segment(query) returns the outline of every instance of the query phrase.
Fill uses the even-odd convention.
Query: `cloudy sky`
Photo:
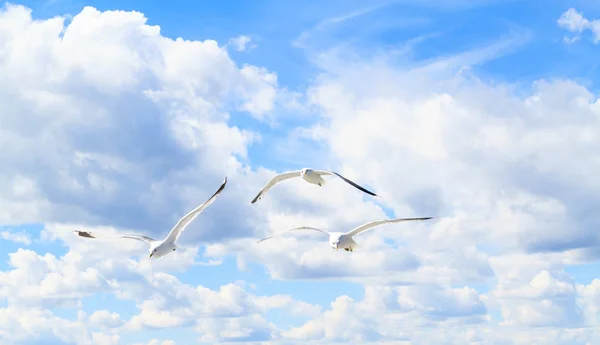
[[[0,342],[4,344],[184,345],[189,344],[501,344],[588,345],[600,343],[600,215],[600,103],[599,99],[600,5],[591,1],[444,0],[310,1],[181,1],[157,6],[156,2],[49,0],[3,3],[0,12]],[[73,228],[107,234],[136,233],[162,239],[179,218],[211,195],[228,176],[226,191],[180,236],[181,250],[158,260],[149,260],[145,244],[134,241],[95,241],[74,236]],[[258,239],[302,224],[342,232],[374,219],[435,215],[434,221],[388,225],[355,237],[362,250],[351,253],[333,251],[319,234],[287,235],[256,245]],[[382,195],[374,199],[335,179],[320,188],[295,179],[281,184],[251,208],[248,203],[275,173],[304,167],[334,170]]]

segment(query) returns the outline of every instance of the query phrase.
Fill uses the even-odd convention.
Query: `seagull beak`
[[[152,258],[153,254],[154,253],[150,253],[149,258]]]

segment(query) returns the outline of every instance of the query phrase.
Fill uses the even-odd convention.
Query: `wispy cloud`
[[[16,233],[18,232],[13,232],[6,230],[1,232],[0,233],[0,238],[4,240],[11,241],[16,243],[20,243],[26,245],[30,245],[32,241],[26,233],[22,232]]]
[[[230,39],[227,45],[229,46],[233,46],[237,51],[249,51],[257,47],[257,45],[256,44],[252,44],[252,38],[246,35],[241,35]]]
[[[327,18],[322,20],[314,26],[302,32],[292,43],[293,46],[300,48],[306,48],[311,37],[318,33],[326,30],[327,29],[345,22],[349,20],[363,16],[370,13],[374,12],[398,2],[398,0],[392,0],[376,5],[359,9],[351,12]]]
[[[576,42],[580,39],[582,33],[589,30],[593,33],[593,41],[596,45],[600,40],[600,20],[596,19],[594,20],[590,20],[584,17],[583,14],[572,8],[565,11],[557,21],[558,25],[566,30],[576,34],[571,37],[564,36],[564,41],[569,44]]]
[[[526,44],[531,41],[534,35],[530,30],[524,30],[513,34],[508,38],[498,40],[490,44],[457,54],[443,57],[439,57],[429,61],[425,61],[422,66],[415,69],[416,73],[430,73],[446,71],[454,73],[460,70],[484,63],[504,56],[513,52],[518,48]]]

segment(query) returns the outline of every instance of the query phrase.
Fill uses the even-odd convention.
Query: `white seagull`
[[[149,246],[149,257],[158,259],[174,251],[178,248],[175,243],[181,234],[190,223],[206,208],[213,203],[216,198],[224,189],[227,183],[227,177],[225,177],[224,181],[217,191],[206,201],[181,218],[171,230],[164,240],[160,241],[146,236],[138,235],[132,235],[128,234],[116,236],[101,236],[85,231],[74,230],[79,236],[89,238],[122,238],[133,239],[147,243]]]
[[[378,196],[378,195],[360,186],[352,181],[333,171],[323,170],[315,170],[308,168],[304,168],[297,171],[292,171],[279,174],[272,178],[263,188],[251,202],[252,205],[259,200],[274,186],[278,183],[285,180],[297,177],[302,177],[302,179],[309,183],[321,186],[325,184],[325,180],[321,176],[330,175],[336,176],[358,189],[372,196]]]
[[[329,235],[329,244],[337,251],[340,247],[347,251],[352,251],[358,248],[358,243],[356,243],[352,237],[353,236],[378,226],[385,224],[407,221],[418,221],[431,219],[434,217],[422,217],[420,218],[411,218],[389,219],[374,221],[364,224],[345,233],[339,232],[329,232],[319,229],[305,226],[289,229],[280,233],[264,238],[256,243],[259,243],[275,236],[289,231],[306,230],[311,230],[320,232]]]

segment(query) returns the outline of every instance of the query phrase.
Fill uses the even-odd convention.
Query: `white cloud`
[[[13,307],[8,307],[4,308],[0,308],[0,319],[2,326],[0,326],[0,338],[4,344],[10,345],[23,344],[38,344],[42,343],[49,344],[80,344],[84,345],[101,344],[114,345],[118,344],[119,337],[97,332],[91,333],[86,329],[85,324],[79,320],[72,321],[55,316],[49,311],[36,308],[26,308],[22,309]]]
[[[145,345],[173,345],[177,344],[175,342],[171,340],[166,340],[162,341],[155,339],[153,339],[148,343]]]
[[[249,51],[257,47],[255,44],[251,44],[252,40],[249,36],[245,35],[241,35],[230,39],[228,44],[233,46],[237,51],[244,51],[248,50]]]
[[[103,310],[98,310],[94,311],[92,315],[89,316],[89,322],[93,325],[99,327],[104,327],[109,329],[114,328],[120,327],[123,323],[123,321],[118,313],[109,311],[105,309]]]
[[[190,41],[179,38],[174,40],[161,35],[159,27],[147,25],[145,16],[139,12],[103,11],[87,6],[67,24],[64,17],[57,17],[45,20],[33,20],[29,8],[7,4],[0,12],[0,43],[5,49],[0,58],[0,94],[1,140],[7,143],[0,154],[0,222],[14,224],[41,222],[77,223],[129,229],[154,237],[164,236],[179,218],[213,193],[226,175],[230,181],[226,193],[193,224],[182,240],[187,243],[252,234],[254,223],[248,220],[252,210],[231,201],[246,197],[243,188],[258,189],[260,182],[247,167],[247,147],[261,138],[258,134],[229,124],[230,111],[243,110],[258,118],[268,116],[289,100],[290,92],[278,90],[276,74],[261,67],[245,64],[239,67],[229,57],[226,50],[213,40]],[[225,217],[225,210],[239,214],[239,218]]]
[[[557,21],[558,25],[563,28],[575,34],[575,36],[571,37],[565,37],[565,42],[572,43],[580,39],[580,34],[586,30],[590,30],[593,35],[593,42],[596,43],[600,42],[600,20],[590,20],[585,18],[582,13],[579,12],[573,8],[569,8],[566,12],[565,11]]]
[[[40,255],[32,251],[20,249],[10,255],[11,270],[0,272],[0,300],[8,301],[8,307],[0,309],[0,336],[9,343],[35,340],[40,337],[53,337],[65,343],[88,344],[96,343],[119,344],[120,335],[130,332],[177,327],[193,327],[203,334],[200,338],[203,343],[247,340],[269,340],[277,334],[275,326],[267,322],[264,315],[272,309],[288,309],[295,315],[315,315],[321,310],[316,306],[296,301],[287,295],[258,296],[245,291],[242,284],[226,284],[215,290],[200,286],[194,286],[183,283],[174,276],[163,272],[159,267],[148,267],[123,255],[118,255],[119,249],[105,248],[103,256],[78,251],[85,247],[73,247],[62,257],[58,258],[51,254]],[[119,300],[135,302],[138,312],[128,319],[116,312],[105,309],[97,310],[88,315],[80,310],[76,321],[54,315],[51,310],[62,309],[82,310],[84,297],[106,292]]]
[[[0,238],[4,240],[6,240],[25,245],[29,245],[31,244],[31,240],[29,236],[24,232],[14,232],[7,230],[0,232]]]
[[[501,309],[505,324],[529,327],[572,327],[583,326],[583,320],[581,312],[576,300],[577,296],[574,284],[563,274],[561,279],[555,277],[547,271],[543,270],[533,277],[526,285],[510,287],[500,282],[491,295],[497,299]]]
[[[442,289],[438,287],[424,287],[413,286],[396,288],[390,287],[366,287],[363,301],[355,301],[347,296],[340,296],[331,305],[331,309],[326,311],[320,316],[299,327],[283,332],[284,337],[292,339],[317,340],[323,338],[330,341],[343,341],[355,343],[360,343],[380,340],[393,341],[409,340],[412,329],[425,326],[432,321],[442,321],[458,317],[463,317],[462,324],[477,323],[484,321],[485,308],[478,295],[474,290],[466,288],[460,289]]]
[[[109,284],[95,268],[86,268],[77,265],[81,257],[76,255],[67,255],[63,261],[50,254],[42,256],[30,250],[20,249],[10,255],[9,263],[13,270],[0,272],[0,297],[6,298],[10,305],[21,307],[51,307],[55,305],[72,306],[79,305],[81,296],[90,295],[90,290],[102,290],[108,288]]]

